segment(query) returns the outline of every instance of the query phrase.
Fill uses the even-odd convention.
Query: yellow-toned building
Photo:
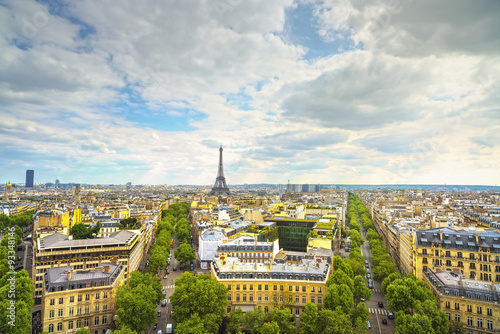
[[[42,321],[43,331],[50,333],[73,333],[82,328],[88,328],[92,334],[105,333],[112,323],[116,308],[116,291],[124,282],[125,267],[113,260],[114,263],[103,263],[94,268],[77,270],[72,266],[60,267],[48,269],[44,276],[44,287],[42,301]]]
[[[239,307],[245,312],[261,309],[266,313],[270,312],[275,307],[289,307],[295,316],[300,316],[304,309],[307,302],[311,302],[321,307],[326,293],[326,284],[332,269],[325,259],[303,259],[299,264],[258,263],[244,263],[234,258],[223,258],[212,261],[210,275],[228,288],[228,313]]]
[[[413,273],[413,252],[412,245],[413,247],[412,237],[413,235],[410,229],[400,229],[399,234],[399,251],[400,267],[406,275]]]
[[[490,282],[481,282],[465,279],[463,275],[448,271],[436,272],[429,269],[423,279],[428,283],[437,299],[437,303],[441,310],[445,312],[449,320],[462,322],[465,334],[491,334],[500,332],[500,307],[499,302],[500,284],[494,284]]]
[[[63,211],[55,209],[47,209],[42,211],[38,211],[35,216],[36,216],[35,223],[35,229],[41,228],[52,227],[63,227],[70,228],[70,211]]]
[[[99,238],[79,240],[73,240],[71,236],[58,233],[53,233],[43,237],[37,236],[34,247],[33,276],[33,282],[35,286],[34,296],[35,304],[40,304],[43,293],[43,282],[46,272],[51,268],[72,266],[75,270],[82,270],[95,268],[104,262],[108,262],[115,257],[118,262],[124,266],[124,279],[126,280],[131,272],[138,269],[145,253],[145,242],[144,237],[139,230],[120,230],[105,238]]]
[[[500,231],[493,229],[477,229],[472,227],[466,228],[452,228],[446,227],[421,230],[414,230],[413,247],[413,264],[414,274],[419,278],[423,278],[425,272],[429,269],[436,271],[450,271],[465,275],[465,279],[488,282],[500,282]]]

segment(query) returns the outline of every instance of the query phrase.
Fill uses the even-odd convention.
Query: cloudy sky
[[[60,182],[159,184],[212,184],[216,178],[219,144],[224,146],[225,175],[229,184],[256,183],[282,183],[441,184],[500,184],[500,1],[362,0],[252,0],[147,0],[143,1],[75,0],[0,0],[0,181],[24,182],[25,169],[35,169],[35,182]]]

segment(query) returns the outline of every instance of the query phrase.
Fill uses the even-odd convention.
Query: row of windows
[[[69,330],[78,329],[82,328],[82,323],[84,328],[85,327],[89,327],[90,319],[91,318],[87,318],[82,321],[81,319],[74,321],[68,321],[67,328]],[[48,327],[48,331],[49,333],[53,333],[54,331],[59,332],[63,331],[63,323],[61,322],[54,326],[54,324],[50,324]],[[102,316],[102,321],[99,316],[94,318],[94,326],[102,325],[106,325],[108,322],[107,316],[105,315],[106,316]]]
[[[235,287],[235,291],[239,291],[241,286],[243,291],[247,290],[247,284],[236,284]],[[254,287],[253,283],[248,285],[248,290],[253,291]],[[257,289],[258,291],[262,291],[262,284],[258,284]],[[315,293],[316,288],[315,286],[311,286],[311,293]],[[227,285],[228,291],[232,291],[232,286],[233,285],[229,284]],[[295,291],[298,292],[300,291],[300,287],[301,286],[297,285],[295,287]],[[293,291],[293,285],[289,285],[288,287],[288,291]],[[264,285],[264,290],[267,291],[269,290],[269,285],[265,284],[267,285]],[[276,291],[278,290],[278,285],[273,285],[273,290]],[[284,291],[284,285],[280,285],[279,288],[280,291]],[[306,292],[307,288],[306,286],[302,286],[302,292]],[[322,293],[322,287],[318,287],[318,293]]]
[[[264,296],[264,301],[267,302],[269,301],[269,295],[267,294],[261,295],[263,294],[258,294],[257,297],[257,301],[262,302],[262,296]],[[254,300],[254,295],[249,293],[248,297],[248,301],[253,302]],[[247,294],[242,294],[241,297],[241,301],[246,302],[247,300]],[[300,296],[296,294],[295,299],[295,303],[300,303]],[[304,304],[308,301],[306,296],[302,296],[302,304]],[[311,295],[310,300],[311,298],[311,303],[316,303],[316,297]],[[236,294],[235,297],[235,301],[238,302],[240,301],[240,294]],[[293,303],[293,296],[288,296],[288,301],[289,303]],[[318,304],[322,304],[322,297],[317,296],[317,301],[318,299]],[[277,295],[273,295],[273,299],[276,303],[278,301],[278,297]],[[279,297],[279,301],[283,303],[284,297],[285,296],[281,295]],[[231,294],[228,294],[228,301],[231,301],[232,297]]]
[[[477,318],[476,321],[477,327],[479,328],[483,328],[484,320],[481,318]],[[471,316],[467,317],[467,326],[474,326],[474,321],[473,317],[469,317]],[[486,324],[488,330],[493,330],[493,321],[489,320],[488,321],[487,319]],[[461,320],[461,318],[460,314],[455,314],[455,316],[454,320],[458,322],[462,321]],[[451,316],[450,313],[447,313],[448,320],[451,320]]]
[[[471,260],[477,260],[487,262],[489,261],[488,257],[489,255],[482,254],[484,255],[473,253],[472,252],[468,254],[468,259]],[[456,257],[462,259],[466,259],[466,258],[462,252],[457,252],[456,254],[452,255],[450,251],[445,251],[444,257]],[[422,255],[432,255],[432,252],[428,252],[426,248],[422,249]],[[442,257],[439,250],[435,250],[434,252],[434,256],[438,257]],[[495,256],[494,262],[500,262],[500,256]],[[491,259],[491,262],[493,262],[493,259]]]
[[[68,316],[74,316],[75,314],[75,308],[71,306],[68,310]],[[91,306],[87,305],[83,308],[84,314],[89,314],[90,312],[90,307]],[[57,316],[59,317],[63,317],[64,315],[64,309],[58,309],[57,312]],[[57,310],[49,310],[49,319],[53,319],[55,316],[55,311]],[[101,308],[101,305],[97,304],[95,305],[94,306],[94,312],[99,312]],[[76,310],[76,315],[81,315],[82,313],[82,307],[77,307]],[[102,304],[102,311],[107,311],[108,309],[108,304]]]
[[[108,292],[103,292],[102,294],[102,298],[104,299],[108,298]],[[101,293],[96,293],[95,295],[95,299],[98,300],[101,298]],[[72,303],[75,301],[75,296],[70,296],[69,298],[69,302]],[[78,295],[77,298],[78,302],[81,302],[83,299],[83,295]],[[85,301],[89,301],[90,299],[90,294],[85,294]],[[64,298],[59,298],[58,301],[59,304],[64,304]],[[55,299],[53,298],[51,299],[50,300],[50,305],[55,305]]]
[[[300,316],[300,308],[295,308],[295,312],[291,307],[290,312],[291,314],[295,313],[296,316]],[[264,307],[264,312],[265,314],[269,313],[269,307],[267,306]],[[226,311],[229,313],[231,312],[231,306],[228,306]],[[260,306],[258,306],[258,309],[262,309],[262,307]],[[235,308],[236,309],[238,306],[235,307]]]
[[[486,308],[486,313],[488,316],[492,316],[493,314],[493,310],[490,308]],[[476,309],[476,313],[481,314],[483,314],[482,309],[483,311],[483,307],[479,306],[477,306]],[[473,312],[473,306],[471,305],[467,305],[467,312]],[[460,310],[460,304],[458,303],[454,303],[455,309],[456,310]],[[450,309],[450,305],[451,306],[449,301],[446,301],[445,303],[445,307],[448,309]]]

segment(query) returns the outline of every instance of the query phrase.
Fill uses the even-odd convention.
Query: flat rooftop
[[[57,233],[52,234],[39,239],[37,247],[39,251],[46,251],[64,249],[95,247],[103,246],[112,247],[127,246],[139,233],[139,231],[131,230],[121,230],[113,233],[108,237],[88,239],[70,240],[68,235]]]

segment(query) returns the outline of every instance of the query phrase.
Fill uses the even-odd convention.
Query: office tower
[[[34,170],[26,170],[26,178],[25,187],[29,188],[33,188],[34,184]]]

